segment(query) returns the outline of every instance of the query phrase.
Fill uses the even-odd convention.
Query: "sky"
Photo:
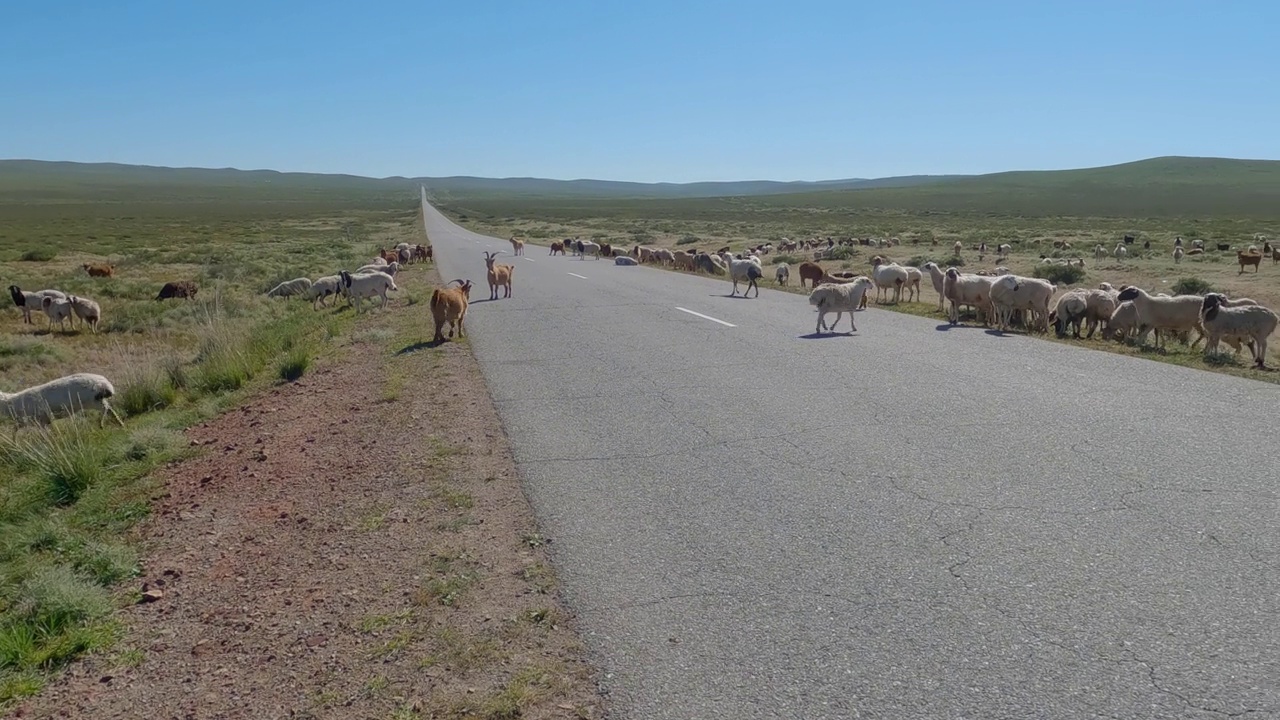
[[[0,158],[346,173],[364,175],[584,178],[638,181],[801,180],[1094,167],[1171,154],[1280,160],[1280,56],[1273,33],[1280,24],[1280,4],[1269,0],[1218,1],[860,2],[646,0],[641,2],[423,0],[409,2],[183,1],[4,0],[0,10]]]

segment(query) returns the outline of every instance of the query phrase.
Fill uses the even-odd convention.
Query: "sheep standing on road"
[[[516,257],[524,254],[524,241],[514,236],[510,238],[510,242],[513,248],[513,253]]]
[[[736,259],[726,253],[727,257],[723,258],[728,266],[728,271],[733,284],[731,296],[736,296],[737,287],[739,282],[747,282],[743,297],[747,298],[751,288],[755,288],[757,298],[759,293],[757,281],[763,277],[763,271],[758,258],[754,257],[747,259]]]
[[[775,278],[777,283],[781,286],[786,286],[789,278],[789,265],[786,263],[779,263],[775,269]]]
[[[1255,365],[1260,369],[1265,369],[1266,350],[1268,339],[1280,323],[1280,316],[1265,307],[1254,305],[1227,306],[1225,297],[1218,293],[1208,293],[1202,301],[1200,319],[1206,338],[1205,354],[1215,351],[1220,340],[1227,336],[1252,340]]]
[[[854,316],[855,310],[864,304],[865,296],[873,285],[871,279],[864,276],[855,278],[852,282],[835,284],[831,283],[824,283],[815,288],[809,296],[809,303],[817,308],[818,318],[815,334],[827,331],[833,332],[843,313],[847,312],[850,316],[850,334],[856,331]],[[828,327],[823,320],[828,312],[836,312],[837,316],[834,322]]]
[[[88,373],[76,373],[14,393],[0,392],[0,417],[6,417],[15,422],[14,435],[20,425],[33,422],[48,425],[57,417],[66,416],[91,407],[103,409],[100,426],[104,426],[108,412],[123,427],[123,422],[107,400],[115,395],[114,388],[108,379],[100,375]]]

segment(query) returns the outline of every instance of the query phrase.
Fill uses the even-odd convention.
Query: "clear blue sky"
[[[763,179],[803,180],[1097,166],[1167,154],[1280,159],[1280,2],[1200,2],[928,2],[584,1],[246,2],[4,0],[0,13],[0,157],[413,176],[464,175],[671,181]]]

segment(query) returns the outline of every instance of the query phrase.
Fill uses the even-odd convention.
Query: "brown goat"
[[[159,301],[172,298],[181,298],[194,299],[198,291],[196,283],[192,281],[180,281],[176,282],[169,282],[164,285],[155,300]]]
[[[816,285],[821,282],[825,274],[824,270],[818,264],[811,262],[804,262],[799,265],[798,272],[801,288],[805,287],[804,283],[806,279],[810,281],[812,288],[816,288]]]
[[[553,256],[557,254],[564,255],[565,253],[565,247],[563,242],[557,241],[553,241],[550,245],[550,251],[549,255]]]
[[[420,260],[423,261],[430,259],[429,249],[420,244],[417,244],[412,249],[412,257],[415,262]]]
[[[514,254],[515,256],[523,255],[524,241],[514,236],[510,238],[510,242],[513,248]]]
[[[501,286],[505,291],[503,297],[507,298],[511,297],[514,266],[502,264],[495,264],[495,259],[499,253],[490,253],[485,251],[485,260],[488,272],[488,281],[491,291],[490,300],[498,300],[498,290]]]
[[[1256,250],[1248,251],[1237,251],[1237,257],[1240,268],[1239,274],[1242,274],[1247,266],[1251,265],[1255,267],[1255,273],[1258,272],[1260,263],[1263,257],[1262,253]]]
[[[455,328],[459,337],[465,337],[463,322],[469,303],[469,294],[472,284],[470,280],[455,279],[446,284],[446,288],[439,288],[434,290],[429,302],[435,327],[433,341],[439,343],[444,342],[443,328],[446,323],[450,324],[449,337],[453,339]],[[455,282],[460,285],[456,288],[447,287]]]
[[[114,277],[115,268],[114,264],[94,264],[86,263],[81,266],[87,272],[90,277]]]

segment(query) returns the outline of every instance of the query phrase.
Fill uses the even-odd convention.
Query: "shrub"
[[[303,376],[311,362],[311,356],[305,347],[299,346],[293,348],[283,359],[279,365],[278,374],[282,380],[292,382]]]
[[[21,261],[36,262],[45,262],[53,260],[57,255],[56,251],[48,248],[38,248],[25,251],[20,258]]]
[[[859,251],[855,248],[850,246],[837,246],[830,249],[827,254],[828,259],[837,260],[848,260],[858,255]]]
[[[177,401],[178,391],[168,374],[163,369],[153,368],[148,371],[139,373],[124,387],[116,404],[127,416],[134,416],[171,406]]]
[[[1171,288],[1172,294],[1179,295],[1202,295],[1214,291],[1213,286],[1206,281],[1195,277],[1182,278],[1175,282]]]
[[[701,238],[691,234],[686,234],[677,240],[676,244],[679,245],[695,244],[701,242]]]
[[[1084,280],[1087,274],[1084,268],[1068,265],[1040,265],[1035,268],[1033,275],[1038,278],[1046,279],[1055,284],[1062,285],[1068,285],[1077,284]]]
[[[792,265],[803,261],[800,257],[793,255],[776,255],[773,260],[774,264],[787,263]]]

